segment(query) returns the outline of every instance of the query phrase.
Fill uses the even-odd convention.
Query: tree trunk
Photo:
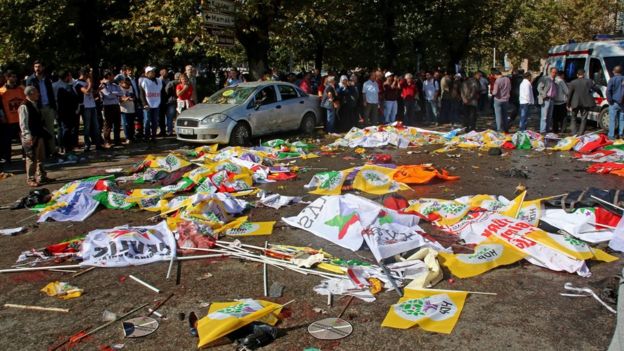
[[[273,0],[269,2],[259,2],[254,5],[243,5],[246,6],[255,6],[250,12],[252,14],[248,17],[241,14],[236,20],[235,29],[235,33],[238,40],[244,48],[248,61],[251,79],[258,79],[269,70],[269,65],[268,54],[270,49],[269,30],[274,18],[278,15],[281,0]]]
[[[321,71],[324,57],[324,44],[320,42],[319,41],[316,45],[315,54],[315,68]]]
[[[384,64],[386,69],[395,69],[397,64],[398,48],[394,40],[396,28],[395,27],[395,20],[396,18],[394,10],[394,0],[384,1],[380,3],[383,7],[382,14],[383,12],[384,28],[384,36],[383,34],[385,57]]]

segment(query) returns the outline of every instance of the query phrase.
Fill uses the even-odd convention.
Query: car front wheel
[[[303,117],[302,122],[301,120],[300,131],[304,134],[313,134],[316,127],[316,119],[315,115],[311,112],[307,112]]]
[[[598,116],[598,121],[599,127],[606,131],[610,130],[609,129],[610,120],[609,116],[609,112],[608,108],[603,108],[600,112]],[[616,128],[617,126],[617,120],[616,122]]]
[[[230,140],[229,144],[235,146],[244,146],[249,145],[250,140],[251,136],[251,132],[248,126],[243,123],[238,123],[233,129],[230,136]]]

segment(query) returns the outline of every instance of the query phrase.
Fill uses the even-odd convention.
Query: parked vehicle
[[[576,72],[580,69],[584,69],[586,73],[586,77],[593,80],[603,94],[594,93],[596,104],[595,110],[589,113],[588,119],[597,121],[600,127],[608,130],[609,121],[608,108],[608,104],[606,100],[606,89],[607,83],[612,75],[613,68],[618,65],[624,65],[624,40],[601,40],[581,43],[571,43],[552,47],[548,52],[548,57],[543,68],[544,75],[547,76],[546,72],[552,67],[564,72],[566,81],[569,82],[576,79]]]
[[[207,103],[199,104],[181,113],[178,117],[176,123],[177,140],[195,143],[216,143],[238,145],[246,145],[254,137],[273,133],[300,129],[302,133],[311,134],[321,120],[319,97],[308,95],[296,86],[286,82],[249,82],[222,89],[209,97]]]

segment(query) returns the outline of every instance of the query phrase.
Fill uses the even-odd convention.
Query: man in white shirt
[[[524,74],[524,78],[520,85],[519,94],[519,112],[520,118],[519,125],[520,131],[525,131],[528,123],[528,117],[530,106],[535,104],[533,93],[533,90],[531,82],[532,75],[529,71]]]
[[[149,66],[145,68],[145,73],[146,77],[140,81],[140,95],[143,108],[143,122],[145,137],[147,141],[155,142],[157,131],[158,126],[159,110],[161,100],[162,82],[160,79],[156,78],[156,68]]]
[[[440,86],[438,82],[434,78],[431,72],[426,72],[426,79],[423,84],[423,90],[425,98],[425,103],[426,117],[428,121],[436,123],[438,120],[438,106],[437,104],[440,91]]]
[[[376,80],[376,75],[374,71],[370,73],[369,80],[364,83],[362,91],[363,96],[364,112],[364,122],[366,126],[373,125],[378,125],[378,116],[379,94],[379,86]]]

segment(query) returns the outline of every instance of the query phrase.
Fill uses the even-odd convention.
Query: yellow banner
[[[474,253],[470,254],[455,254],[439,252],[440,262],[450,270],[452,274],[460,278],[466,278],[476,276],[488,271],[499,266],[512,264],[524,258],[528,255],[515,248],[504,241],[499,239],[494,236],[490,237],[475,247]]]
[[[208,315],[198,321],[197,328],[199,336],[198,348],[205,347],[232,332],[246,325],[255,321],[260,321],[274,326],[278,321],[277,317],[281,310],[282,306],[272,302],[261,300],[245,299],[240,301],[217,303],[212,303],[208,311]]]
[[[419,290],[405,289],[403,297],[399,299],[398,303],[391,306],[381,326],[394,328],[405,329],[418,325],[421,328],[428,331],[441,333],[450,334],[458,320],[462,310],[468,293],[461,291],[453,292],[449,291]]]
[[[401,190],[405,190],[410,189],[408,185],[394,181],[393,177],[396,170],[388,168],[371,165],[362,166],[355,177],[353,184],[353,188],[367,193],[380,195]]]

